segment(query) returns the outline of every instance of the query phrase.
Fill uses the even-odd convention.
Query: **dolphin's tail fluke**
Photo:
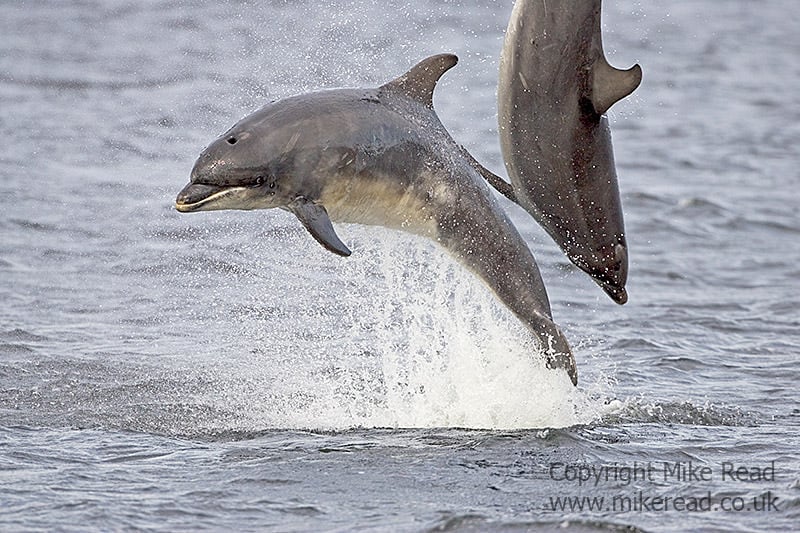
[[[504,196],[513,202],[518,203],[514,190],[513,185],[489,170],[485,167],[473,157],[464,146],[458,145],[462,153],[470,163],[473,168],[493,187]]]

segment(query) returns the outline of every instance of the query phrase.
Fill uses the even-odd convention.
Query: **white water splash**
[[[213,337],[195,368],[215,385],[197,398],[215,410],[228,413],[224,421],[209,421],[212,426],[221,423],[231,430],[255,430],[273,428],[332,430],[359,427],[453,427],[503,429],[562,427],[591,422],[605,412],[605,376],[575,389],[564,371],[546,369],[536,340],[479,280],[428,240],[380,228],[343,225],[341,235],[353,243],[353,256],[342,260],[327,253],[303,233],[291,232],[267,240],[241,258],[244,267],[267,275],[239,276],[218,287],[214,298],[222,307],[214,322],[225,332],[222,339]]]

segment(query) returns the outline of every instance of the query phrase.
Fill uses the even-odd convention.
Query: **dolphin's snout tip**
[[[201,184],[191,182],[178,193],[174,204],[177,211],[182,212],[191,212],[203,209],[208,209],[207,204],[215,198],[217,198],[226,193],[226,188],[220,186]]]
[[[182,191],[178,195],[174,203],[174,207],[177,211],[182,212],[187,212],[191,210],[191,204],[193,203],[189,197]]]
[[[628,293],[624,287],[620,288],[610,288],[606,290],[607,293],[611,298],[614,302],[620,305],[624,305],[628,300]]]
[[[189,205],[194,203],[193,196],[195,196],[193,193],[194,189],[193,185],[194,184],[190,183],[182,189],[178,194],[175,200],[174,205],[175,209],[180,212],[185,212],[189,210]]]

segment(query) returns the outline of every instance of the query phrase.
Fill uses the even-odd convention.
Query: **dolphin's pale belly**
[[[404,231],[435,239],[439,236],[439,229],[434,214],[434,206],[429,195],[420,194],[416,188],[403,186],[393,180],[355,179],[338,180],[327,185],[320,199],[333,221],[383,226]]]

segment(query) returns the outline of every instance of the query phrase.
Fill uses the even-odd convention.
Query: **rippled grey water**
[[[462,58],[437,90],[436,107],[453,135],[491,168],[501,171],[494,100],[498,55],[512,2],[216,1],[25,1],[0,3],[0,526],[5,530],[231,529],[254,530],[552,530],[569,525],[570,530],[790,530],[800,528],[800,416],[797,373],[800,350],[800,67],[794,1],[678,0],[664,4],[605,0],[606,54],[620,68],[639,62],[646,72],[642,88],[610,113],[631,253],[630,304],[618,308],[566,261],[523,211],[505,204],[537,256],[559,321],[575,346],[582,381],[576,391],[539,366],[522,327],[477,283],[428,242],[379,228],[344,226],[339,232],[355,252],[345,261],[324,251],[285,214],[268,212],[179,215],[170,207],[200,150],[232,123],[270,99],[324,87],[378,85],[426,56],[450,50]]]

